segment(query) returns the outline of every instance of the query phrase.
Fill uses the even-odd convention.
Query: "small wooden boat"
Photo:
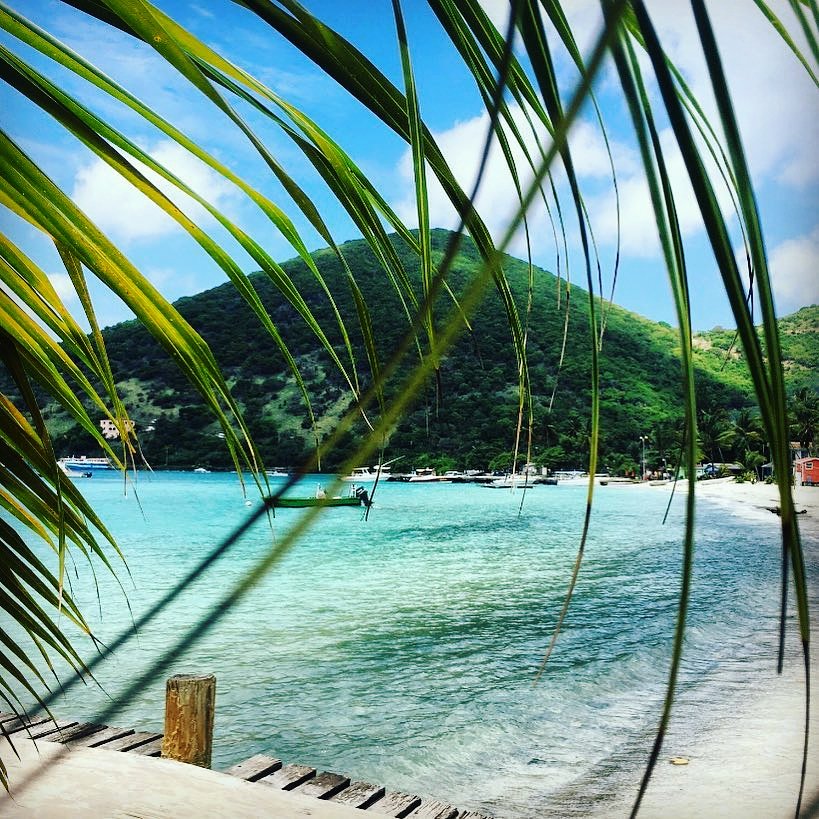
[[[311,497],[284,497],[273,500],[274,507],[279,508],[301,508],[319,506],[333,507],[340,506],[360,506],[362,503],[361,499],[355,496],[349,496],[345,497],[327,497],[323,498]]]
[[[275,508],[303,508],[320,506],[325,507],[356,506],[370,506],[371,502],[368,491],[363,487],[352,487],[350,494],[343,496],[327,497],[320,485],[312,497],[282,497],[274,499],[272,503]]]

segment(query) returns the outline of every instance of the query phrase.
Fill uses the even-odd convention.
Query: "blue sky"
[[[731,86],[764,221],[778,310],[783,314],[819,301],[819,160],[819,96],[803,70],[750,2],[713,2],[710,7]],[[167,1],[157,4],[206,42],[308,113],[346,149],[409,225],[415,222],[411,167],[407,146],[253,15],[233,3]],[[216,264],[174,223],[139,194],[132,191],[86,149],[8,87],[0,86],[3,127],[93,218],[170,300],[197,292],[226,280]],[[299,215],[248,143],[206,104],[147,47],[53,0],[16,0],[15,7],[111,75],[276,202],[292,217],[310,250],[324,244]],[[478,96],[434,17],[421,0],[406,0],[405,9],[423,114],[465,189],[471,185],[487,126]],[[676,323],[635,148],[614,75],[608,66],[600,78],[598,92],[618,168],[622,215],[622,259],[614,301],[649,318]],[[249,200],[151,126],[2,33],[0,42],[26,57],[97,112],[111,119],[127,134],[258,240],[274,258],[284,260],[296,254]],[[401,75],[389,1],[306,2],[306,6],[350,39],[400,87]],[[671,151],[672,176],[680,185],[679,206],[692,280],[694,324],[697,329],[734,325],[692,199],[684,183],[680,161]],[[586,111],[571,135],[576,160],[608,282],[615,249],[614,211],[607,157],[591,112]],[[241,109],[266,144],[318,204],[338,242],[357,237],[355,228],[290,141],[260,116]],[[707,75],[697,51],[693,25],[680,3],[655,0],[648,5],[672,57],[710,111]],[[79,307],[49,241],[1,209],[2,228],[50,274],[69,307]],[[515,205],[514,192],[499,155],[492,155],[477,206],[497,238]],[[578,0],[564,4],[584,47],[597,31],[597,3]],[[531,214],[537,263],[555,269],[555,248],[544,212]],[[190,215],[214,233],[246,271],[257,267],[201,210],[187,202]],[[93,290],[103,325],[129,317],[126,307],[97,286]],[[450,226],[455,220],[442,192],[431,184],[430,205],[433,225]],[[583,274],[576,229],[569,227],[571,280],[582,284]],[[505,15],[505,0],[486,0],[486,8],[500,23]],[[556,55],[567,90],[573,81],[566,58]],[[786,3],[772,4],[785,22],[792,20]],[[512,248],[522,254],[522,238]]]

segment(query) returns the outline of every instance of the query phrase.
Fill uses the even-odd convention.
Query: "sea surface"
[[[56,714],[91,720],[111,707],[106,723],[162,731],[165,678],[175,673],[215,673],[217,680],[214,768],[224,768],[259,752],[506,818],[581,815],[636,787],[656,730],[666,685],[679,594],[685,498],[675,496],[664,524],[669,491],[649,487],[596,487],[590,530],[576,591],[555,649],[539,681],[534,681],[557,621],[579,546],[587,488],[578,486],[537,487],[523,494],[471,485],[379,483],[368,521],[357,507],[325,510],[289,549],[289,534],[305,522],[306,510],[278,510],[273,520],[263,517],[137,634],[130,625],[175,587],[261,504],[253,485],[243,494],[236,474],[142,473],[127,488],[118,472],[76,481],[117,539],[126,560],[111,559],[117,576],[76,552],[68,570],[72,589],[102,645],[129,631],[131,639],[95,669],[96,680],[71,687],[51,704]],[[735,716],[738,702],[749,702],[776,661],[780,571],[777,517],[698,502],[694,583],[674,729],[677,749]],[[285,552],[249,591],[214,621],[222,601],[276,548]],[[180,654],[123,702],[116,701],[163,653],[178,647]],[[329,476],[310,476],[292,494],[311,495]],[[799,669],[796,640],[790,637],[789,665]],[[208,629],[193,643],[188,633],[208,620]],[[92,644],[78,640],[87,661],[96,656]]]

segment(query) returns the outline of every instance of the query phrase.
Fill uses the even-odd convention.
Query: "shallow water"
[[[106,720],[110,723],[161,731],[165,676],[175,673],[214,673],[218,677],[214,767],[225,767],[255,753],[266,753],[508,818],[584,813],[587,798],[599,803],[637,782],[661,711],[679,589],[684,498],[675,498],[667,524],[661,524],[669,494],[649,487],[602,487],[597,490],[590,533],[576,594],[554,653],[538,685],[532,683],[557,620],[579,541],[586,490],[578,486],[537,487],[529,492],[519,515],[520,494],[468,485],[381,484],[368,522],[355,508],[329,509],[258,585],[200,640]],[[694,586],[675,729],[683,741],[730,717],[737,697],[752,696],[756,670],[775,664],[779,573],[778,521],[767,512],[740,518],[728,507],[699,503]],[[77,482],[124,548],[128,569],[117,570],[136,618],[178,581],[250,513],[234,475],[163,473],[139,477],[136,492],[123,493],[122,478],[113,474]],[[57,714],[91,718],[202,618],[303,518],[304,510],[279,510],[270,528],[264,518],[203,576],[96,672],[105,695],[93,683],[73,689],[52,705]],[[105,570],[97,570],[102,617],[84,560],[79,557],[74,589],[98,638],[107,644],[131,622],[122,594]],[[317,476],[293,494],[313,494]]]

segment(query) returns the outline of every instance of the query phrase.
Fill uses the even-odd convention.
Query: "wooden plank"
[[[3,731],[7,734],[11,734],[51,722],[50,717],[36,717],[30,720],[26,717],[21,718],[15,718],[8,722],[3,724]]]
[[[0,723],[2,723],[17,718],[16,714],[8,712],[0,712]]]
[[[473,811],[468,810],[464,810],[458,815],[458,819],[492,819],[492,817]]]
[[[281,760],[261,754],[257,754],[233,766],[226,771],[227,774],[252,782],[256,781],[262,777],[278,770],[283,766]]]
[[[400,819],[407,816],[411,811],[420,806],[421,800],[419,797],[401,792],[387,792],[382,799],[366,809],[367,811],[386,815]]]
[[[138,754],[153,757],[157,757],[161,756],[163,742],[163,738],[161,735],[157,738],[148,742],[127,750],[126,753]]]
[[[451,805],[435,800],[430,800],[424,802],[407,816],[413,819],[458,819],[459,810]]]
[[[145,732],[134,732],[126,736],[108,742],[99,747],[102,750],[106,750],[128,752],[141,745],[161,738],[162,734]]]
[[[310,779],[292,790],[299,793],[321,799],[328,799],[345,788],[350,784],[349,778],[343,776],[335,773],[325,771]]]
[[[382,786],[377,786],[361,781],[353,781],[348,787],[331,797],[331,801],[336,802],[360,809],[365,809],[371,806],[385,795],[385,788]]]
[[[43,724],[32,729],[29,735],[31,739],[37,739],[46,738],[50,741],[58,741],[59,732],[78,724],[75,720],[58,720],[53,722],[49,720]]]
[[[66,744],[70,742],[74,739],[82,739],[90,736],[108,726],[88,723],[79,723],[53,736],[46,737],[47,740]]]
[[[104,729],[82,737],[72,739],[67,742],[72,748],[89,747],[99,747],[115,739],[119,739],[134,734],[134,730],[129,728],[106,727]]]
[[[301,784],[314,777],[317,769],[302,765],[290,764],[284,766],[276,772],[263,777],[256,781],[285,790],[291,790]]]

